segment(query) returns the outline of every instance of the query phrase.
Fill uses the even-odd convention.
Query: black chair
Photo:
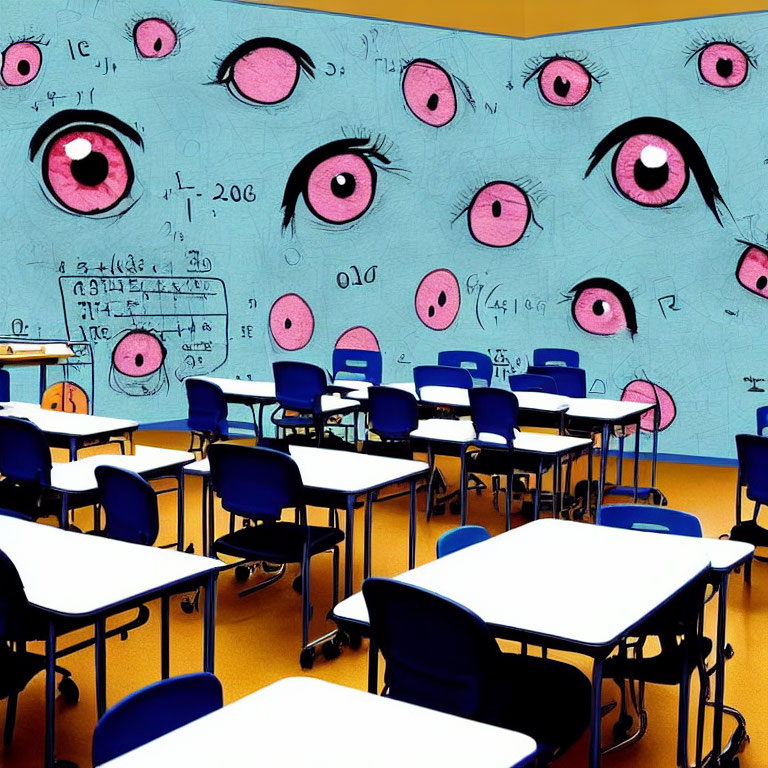
[[[203,379],[187,378],[185,383],[188,405],[188,415],[187,424],[191,434],[189,451],[204,457],[208,446],[212,443],[229,438],[228,421],[228,406],[224,393],[217,384]],[[199,445],[195,447],[195,439],[199,440]]]
[[[588,728],[591,708],[591,683],[581,671],[567,664],[549,659],[501,652],[483,619],[464,606],[424,589],[390,579],[370,578],[363,583],[363,593],[368,610],[372,640],[385,658],[384,695],[414,704],[526,733],[537,741],[539,761],[548,761],[562,754]]]
[[[94,731],[92,745],[92,761],[94,766],[99,766],[188,723],[221,708],[223,704],[223,695],[221,683],[213,674],[203,672],[179,676],[159,681],[134,692],[107,710],[98,722]]]
[[[337,527],[312,526],[308,525],[303,483],[298,467],[290,455],[268,448],[218,443],[209,447],[210,479],[213,490],[221,499],[222,507],[232,515],[244,518],[249,524],[217,539],[213,544],[215,554],[241,558],[241,562],[262,561],[279,564],[296,563],[301,564],[302,620],[302,649],[300,659],[303,668],[312,667],[316,645],[330,641],[327,637],[309,643],[309,622],[311,617],[310,588],[310,561],[313,556],[329,550],[333,551],[333,605],[338,601],[339,544],[345,536]],[[243,596],[267,586],[282,575],[282,572],[239,594]],[[280,521],[282,510],[294,507],[296,514],[295,522]],[[323,649],[327,656],[332,648],[324,644]]]

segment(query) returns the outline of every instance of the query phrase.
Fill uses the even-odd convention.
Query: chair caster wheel
[[[450,502],[449,507],[451,515],[460,515],[461,511],[461,506],[460,501],[456,500]]]
[[[195,607],[192,599],[188,597],[184,597],[181,601],[181,610],[186,614],[193,614]]]
[[[340,644],[332,640],[325,641],[321,648],[323,657],[327,660],[332,660],[339,657],[341,654],[341,649]]]
[[[362,644],[362,637],[359,633],[353,632],[347,632],[345,636],[345,641],[351,650],[359,650]]]
[[[433,505],[432,511],[432,515],[436,516],[440,516],[445,515],[446,507],[445,503],[438,503]]]
[[[535,516],[535,510],[534,503],[530,501],[524,501],[521,508],[521,514],[524,519],[528,521],[532,521]]]
[[[731,644],[729,643],[725,645],[724,652],[724,658],[728,660],[734,657],[734,650]]]
[[[632,717],[628,715],[624,715],[619,717],[617,721],[613,726],[613,734],[615,742],[619,743],[627,739],[628,736],[633,723]]]
[[[190,543],[183,551],[187,554],[194,554],[195,550],[194,543]]]
[[[63,677],[57,686],[59,692],[64,700],[69,704],[75,705],[79,700],[80,691],[77,685],[71,677]]]
[[[292,583],[292,587],[295,592],[301,594],[303,586],[303,582],[302,575],[298,574],[294,579]]]
[[[313,668],[315,657],[315,651],[314,647],[310,648],[306,648],[301,651],[300,658],[300,662],[301,668],[308,670]]]
[[[243,582],[247,581],[251,574],[252,570],[250,566],[240,565],[235,568],[234,576],[235,574],[235,579],[239,582]]]

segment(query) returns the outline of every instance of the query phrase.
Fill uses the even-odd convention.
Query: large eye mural
[[[469,232],[475,241],[483,245],[499,248],[514,245],[523,237],[532,219],[532,209],[527,195],[519,186],[505,181],[495,181],[485,185],[475,193],[470,202],[459,212],[454,221],[466,213]]]
[[[215,78],[215,83],[224,84],[235,97],[246,103],[257,105],[274,105],[286,101],[295,90],[302,72],[309,78],[314,78],[315,65],[307,53],[296,45],[276,38],[264,37],[250,40],[240,45],[223,59],[218,68]]]
[[[94,110],[65,110],[49,118],[35,133],[30,143],[29,156],[31,162],[41,152],[41,165],[42,187],[56,206],[71,214],[95,217],[115,216],[126,212],[138,199],[133,164],[123,139],[128,139],[135,147],[143,148],[143,142],[137,131],[110,114]]]
[[[627,329],[632,337],[637,333],[636,311],[631,297],[627,290],[617,283],[607,278],[592,278],[581,282],[572,288],[573,298],[571,305],[571,313],[574,320],[581,329],[591,334],[607,336],[616,334]]]
[[[35,79],[39,73],[42,65],[42,54],[39,41],[21,40],[10,44],[2,53],[0,57],[2,64],[0,68],[0,80],[4,86],[16,87],[25,85]]]
[[[168,386],[168,377],[164,365],[167,351],[165,346],[157,334],[151,330],[131,329],[119,338],[112,351],[112,362],[109,378],[110,386],[117,391],[132,396],[152,396]]]
[[[694,42],[688,50],[689,55],[686,64],[695,58],[697,62],[698,73],[702,82],[723,89],[735,88],[745,82],[750,68],[755,67],[755,62],[751,54],[744,51],[745,45],[727,41],[710,40]]]
[[[609,151],[618,145],[611,164],[614,185],[619,194],[638,205],[649,207],[665,207],[677,201],[686,189],[692,172],[705,203],[714,215],[718,223],[722,224],[716,203],[725,204],[703,153],[697,144],[685,130],[671,121],[656,117],[642,117],[627,122],[614,129],[598,143],[593,152],[584,178],[588,177]]]
[[[447,269],[437,269],[427,274],[420,282],[415,295],[415,307],[417,315],[424,325],[433,330],[442,331],[451,326],[458,314],[461,300],[459,283],[455,275]]]
[[[763,249],[753,244],[740,241],[747,246],[741,256],[736,269],[736,277],[741,286],[747,290],[763,298],[768,298],[768,253]]]
[[[272,337],[280,348],[287,351],[295,351],[303,348],[308,344],[314,332],[315,324],[314,316],[308,303],[300,296],[294,293],[282,295],[273,303],[269,315],[269,326]]]
[[[283,230],[293,225],[299,196],[303,196],[306,206],[316,219],[327,224],[340,225],[354,222],[365,214],[375,199],[378,174],[377,169],[384,169],[391,164],[383,149],[383,139],[372,143],[370,138],[348,138],[325,144],[306,155],[294,168],[287,181],[282,202],[283,216]]]
[[[343,332],[338,338],[334,346],[335,349],[344,350],[362,350],[375,352],[380,351],[379,343],[375,334],[368,328],[364,326],[355,326]]]
[[[131,35],[137,55],[140,59],[161,59],[178,52],[179,36],[175,27],[172,23],[161,18],[154,17],[136,21],[131,31]]]
[[[412,114],[422,122],[434,127],[441,127],[449,123],[455,117],[457,110],[456,92],[451,78],[445,70],[434,62],[424,59],[418,59],[411,62],[404,71],[402,82],[402,89],[405,102]]]
[[[585,60],[581,61],[564,56],[552,56],[542,60],[536,59],[529,62],[523,77],[524,88],[531,81],[535,79],[541,96],[547,103],[560,107],[572,107],[584,101],[590,92],[593,82],[600,84],[600,80],[592,73],[593,66]]]

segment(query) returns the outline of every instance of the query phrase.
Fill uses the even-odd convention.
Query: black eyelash
[[[99,125],[104,125],[114,129],[143,149],[143,140],[138,132],[111,114],[97,110],[76,110],[64,110],[47,119],[37,130],[30,141],[29,152],[29,159],[33,161],[35,156],[48,137],[61,128],[84,124]]]
[[[700,31],[696,36],[683,50],[683,54],[687,56],[685,66],[698,54],[708,46],[717,43],[727,43],[736,46],[744,54],[747,59],[749,65],[757,69],[756,51],[755,47],[745,41],[738,40],[727,35],[719,36],[708,36]]]
[[[213,82],[220,84],[227,83],[229,71],[240,58],[260,48],[267,47],[273,47],[285,51],[294,57],[302,71],[310,78],[314,78],[315,65],[311,58],[303,49],[289,42],[277,38],[263,37],[249,40],[236,47],[235,49],[222,59],[218,66]]]
[[[287,181],[281,206],[284,211],[282,229],[285,230],[289,225],[293,226],[296,206],[299,195],[303,195],[307,203],[307,184],[310,176],[315,167],[325,160],[345,152],[357,154],[364,159],[372,170],[373,185],[372,198],[375,193],[376,179],[375,167],[368,158],[373,158],[386,165],[390,165],[391,161],[383,154],[382,147],[386,141],[386,137],[379,136],[372,146],[370,138],[346,138],[334,141],[321,146],[311,151],[301,159],[291,172]]]
[[[590,278],[575,285],[571,290],[573,294],[571,306],[571,313],[575,322],[579,324],[575,314],[575,306],[578,296],[585,290],[589,288],[601,288],[611,292],[616,296],[622,307],[630,334],[633,338],[638,331],[636,313],[633,301],[628,291],[622,286],[614,281],[607,278]]]
[[[484,177],[477,184],[473,184],[467,187],[460,193],[457,201],[452,207],[452,224],[467,212],[478,192],[487,186],[498,181],[516,186],[525,193],[529,203],[531,215],[531,222],[540,229],[544,229],[535,218],[533,204],[540,205],[547,195],[542,188],[542,182],[527,176],[509,180],[489,180]]]
[[[723,226],[716,204],[717,200],[728,210],[727,206],[720,194],[719,188],[702,151],[694,139],[683,129],[675,123],[662,118],[645,116],[631,120],[615,128],[598,143],[590,157],[590,164],[583,178],[587,178],[604,156],[615,146],[638,134],[650,134],[657,135],[673,144],[681,153],[686,164],[693,173],[702,196],[707,206],[713,213],[718,223]]]
[[[521,76],[523,80],[523,87],[541,71],[546,65],[552,61],[562,59],[575,61],[584,67],[591,79],[599,85],[608,74],[607,70],[590,59],[587,54],[577,51],[568,53],[556,54],[545,56],[535,56],[528,60],[524,66]]]
[[[3,52],[16,43],[30,43],[37,45],[47,46],[50,41],[45,39],[43,35],[27,35],[16,38],[11,36],[9,43],[3,48]]]

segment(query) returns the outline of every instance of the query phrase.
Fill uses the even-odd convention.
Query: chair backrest
[[[544,366],[529,366],[526,373],[550,376],[555,380],[558,394],[568,397],[586,397],[586,373],[584,369],[576,367],[570,367],[550,365]]]
[[[276,399],[281,407],[299,411],[313,411],[319,407],[320,399],[327,386],[326,372],[320,367],[313,364],[295,361],[281,361],[273,363],[273,372],[275,385]]]
[[[746,486],[747,497],[752,500],[764,504],[768,504],[768,463],[768,437],[745,434],[736,435],[736,443],[740,483]]]
[[[131,471],[117,467],[102,465],[95,468],[95,476],[99,490],[101,503],[106,513],[106,524],[102,533],[107,537],[137,544],[152,545],[156,542],[159,531],[159,521],[157,495],[149,483],[139,475]]]
[[[334,349],[332,357],[333,378],[357,380],[369,382],[375,385],[381,384],[382,376],[382,356],[380,351],[347,349]]]
[[[523,374],[518,374],[509,376],[508,381],[510,390],[522,392],[527,391],[536,391],[554,394],[558,394],[557,384],[555,380],[552,376],[538,374],[527,373]]]
[[[220,497],[223,508],[231,513],[269,522],[278,520],[284,507],[304,509],[304,491],[301,477],[297,464],[288,454],[269,448],[220,443],[215,443],[209,449],[210,477],[213,490]]]
[[[768,427],[768,406],[762,406],[758,408],[757,407],[756,412],[757,434],[762,436],[766,427]]]
[[[201,672],[161,680],[136,691],[109,708],[97,723],[93,736],[92,749],[92,761],[94,766],[100,765],[222,707],[223,697],[221,682],[212,674]]]
[[[438,386],[453,387],[465,389],[471,389],[474,384],[470,372],[463,368],[438,365],[421,365],[413,368],[413,378],[418,398],[421,390],[424,386]]]
[[[424,589],[390,579],[368,578],[362,588],[368,611],[372,637],[386,662],[384,678],[390,696],[403,701],[460,716],[491,722],[497,721],[499,713],[494,711],[495,674],[501,652],[482,619],[464,606]]]
[[[227,420],[228,416],[228,408],[226,398],[220,387],[215,383],[200,379],[186,378],[185,383],[188,405],[188,427],[191,431],[216,436],[227,436],[228,432]]]
[[[10,376],[9,371],[5,368],[0,368],[0,402],[7,402],[11,400],[10,391]]]
[[[436,543],[436,556],[440,558],[459,550],[490,538],[490,534],[484,527],[476,525],[463,525],[445,532],[439,537]]]
[[[701,524],[695,515],[665,507],[639,504],[604,505],[599,509],[596,520],[597,524],[616,528],[673,534],[701,538],[703,534]]]
[[[579,367],[579,354],[577,351],[563,348],[538,348],[533,351],[533,366],[559,365],[569,367]]]
[[[439,351],[437,361],[439,366],[461,367],[469,371],[473,379],[482,382],[483,385],[490,386],[493,373],[493,364],[489,355],[479,352],[459,350]]]
[[[372,386],[368,390],[369,422],[371,430],[384,439],[405,440],[410,438],[410,433],[418,427],[418,404],[416,398],[409,392],[391,387]]]
[[[491,387],[473,389],[469,391],[469,396],[471,415],[472,420],[478,440],[482,442],[482,433],[489,433],[503,437],[508,447],[512,447],[515,436],[515,430],[518,426],[518,398],[510,391]]]
[[[46,487],[50,486],[50,476],[52,463],[49,445],[44,434],[36,425],[24,419],[0,415],[0,474],[16,483],[39,485]]]
[[[24,639],[23,629],[28,609],[28,603],[23,584],[19,574],[14,564],[4,551],[0,551],[0,640],[14,642]]]

